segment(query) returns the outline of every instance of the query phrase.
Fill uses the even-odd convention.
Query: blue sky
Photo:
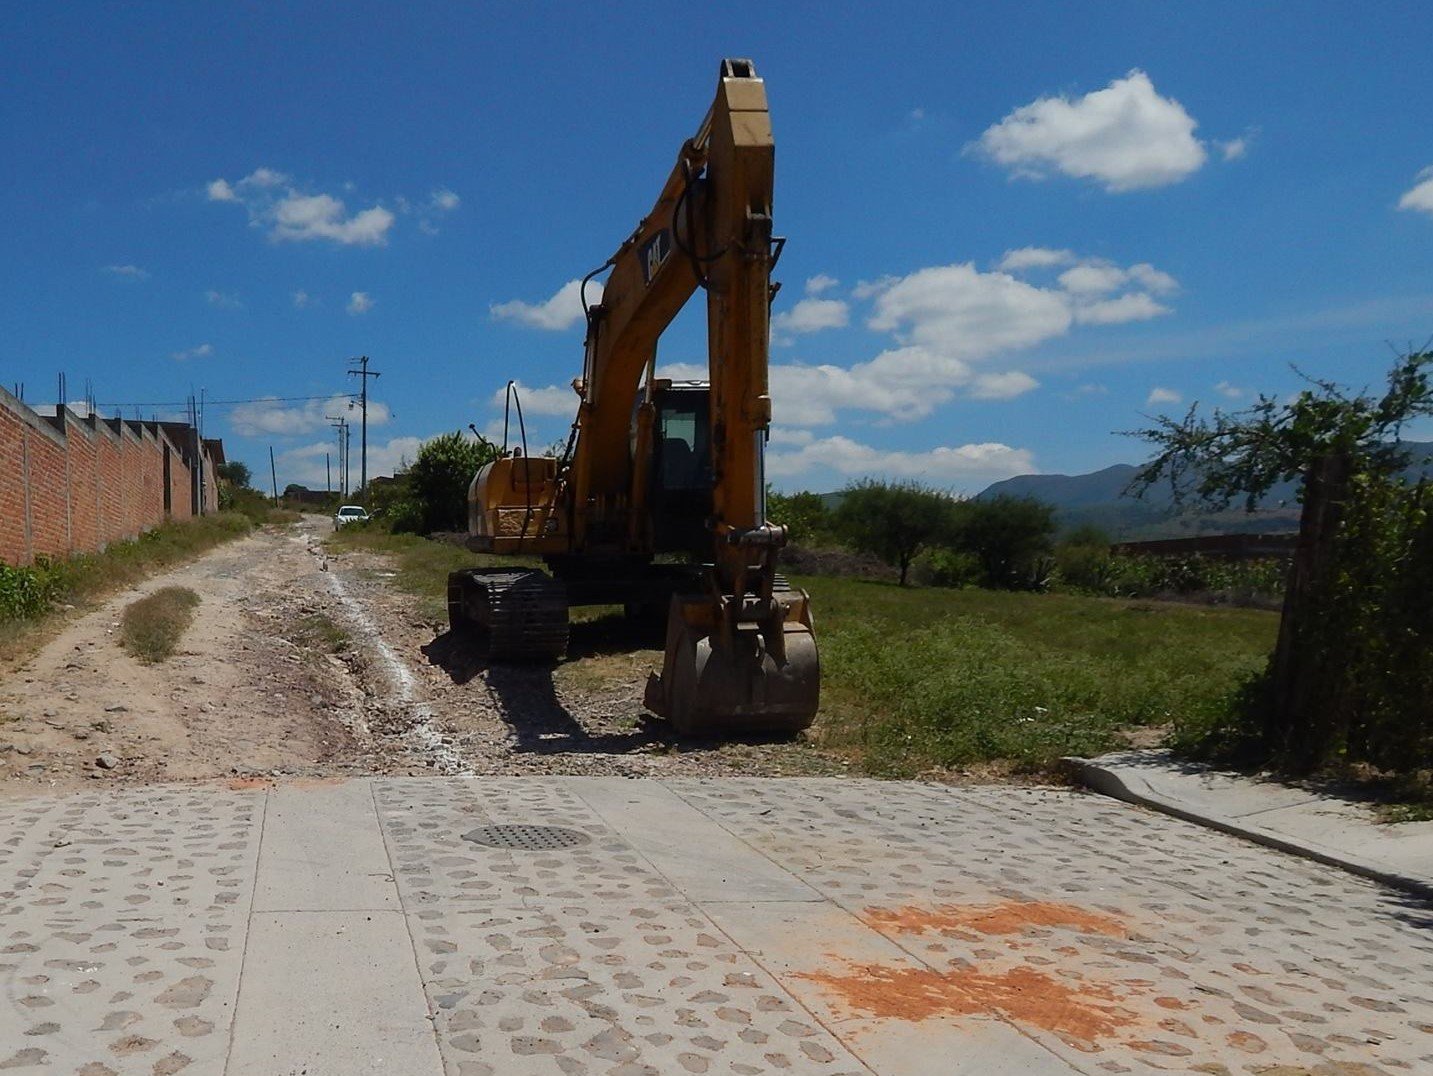
[[[138,402],[145,417],[202,388],[209,400],[271,400],[210,407],[206,430],[260,472],[273,445],[281,480],[323,485],[323,458],[349,355],[369,354],[376,370],[369,469],[380,474],[441,431],[501,421],[494,398],[510,376],[525,385],[531,442],[564,436],[576,400],[565,387],[581,366],[581,324],[570,283],[604,260],[643,215],[711,99],[721,56],[750,56],[766,81],[777,142],[776,232],[786,235],[771,362],[776,418],[768,466],[779,487],[832,489],[863,475],[911,477],[965,492],[1020,471],[1077,472],[1141,457],[1140,445],[1113,433],[1197,401],[1229,407],[1300,385],[1289,364],[1357,385],[1378,380],[1397,347],[1433,336],[1433,97],[1426,62],[1433,5],[1244,4],[718,4],[673,15],[674,5],[34,5],[10,17],[0,48],[0,192],[9,208],[0,263],[0,380],[36,404],[54,402],[56,373],[67,372],[71,398],[88,378],[103,411]],[[705,361],[702,310],[694,303],[664,337],[660,363],[680,374]]]

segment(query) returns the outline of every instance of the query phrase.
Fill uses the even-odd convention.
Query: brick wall
[[[217,511],[217,485],[211,449],[206,448],[199,460],[192,459],[195,439],[173,425],[81,416],[61,407],[54,416],[38,414],[9,393],[0,388],[0,562],[16,565],[31,563],[38,556],[54,557],[99,550],[115,541],[133,537],[169,518],[188,519],[194,514],[192,468],[202,465],[205,478],[203,512]]]

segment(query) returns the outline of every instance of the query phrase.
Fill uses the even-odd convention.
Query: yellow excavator
[[[576,418],[561,458],[509,452],[479,470],[469,489],[469,549],[484,554],[541,556],[548,568],[470,568],[449,575],[448,606],[453,628],[475,628],[492,661],[557,659],[567,648],[569,605],[621,604],[632,614],[665,607],[668,619],[663,669],[649,679],[643,704],[685,734],[794,731],[810,726],[818,706],[819,666],[808,596],[777,574],[777,559],[787,528],[766,519],[763,455],[772,415],[767,383],[772,272],[784,241],[772,233],[774,150],[765,87],[749,59],[722,62],[715,99],[696,135],[685,142],[654,206],[610,259],[582,281],[587,328]],[[709,382],[656,378],[658,338],[699,288],[707,294]],[[599,303],[587,304],[589,282],[609,269]]]

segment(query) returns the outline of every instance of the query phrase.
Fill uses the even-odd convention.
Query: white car
[[[334,517],[334,529],[336,530],[349,523],[365,521],[370,519],[366,509],[361,506],[351,505],[340,506]]]

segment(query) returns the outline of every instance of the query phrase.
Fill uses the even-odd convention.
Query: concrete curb
[[[1138,776],[1119,773],[1092,760],[1076,757],[1065,757],[1060,760],[1073,778],[1092,791],[1127,802],[1147,807],[1179,819],[1252,841],[1263,846],[1335,867],[1426,899],[1433,900],[1433,883],[1410,876],[1343,850],[1327,848],[1279,834],[1259,826],[1210,813],[1196,811],[1159,792]]]

